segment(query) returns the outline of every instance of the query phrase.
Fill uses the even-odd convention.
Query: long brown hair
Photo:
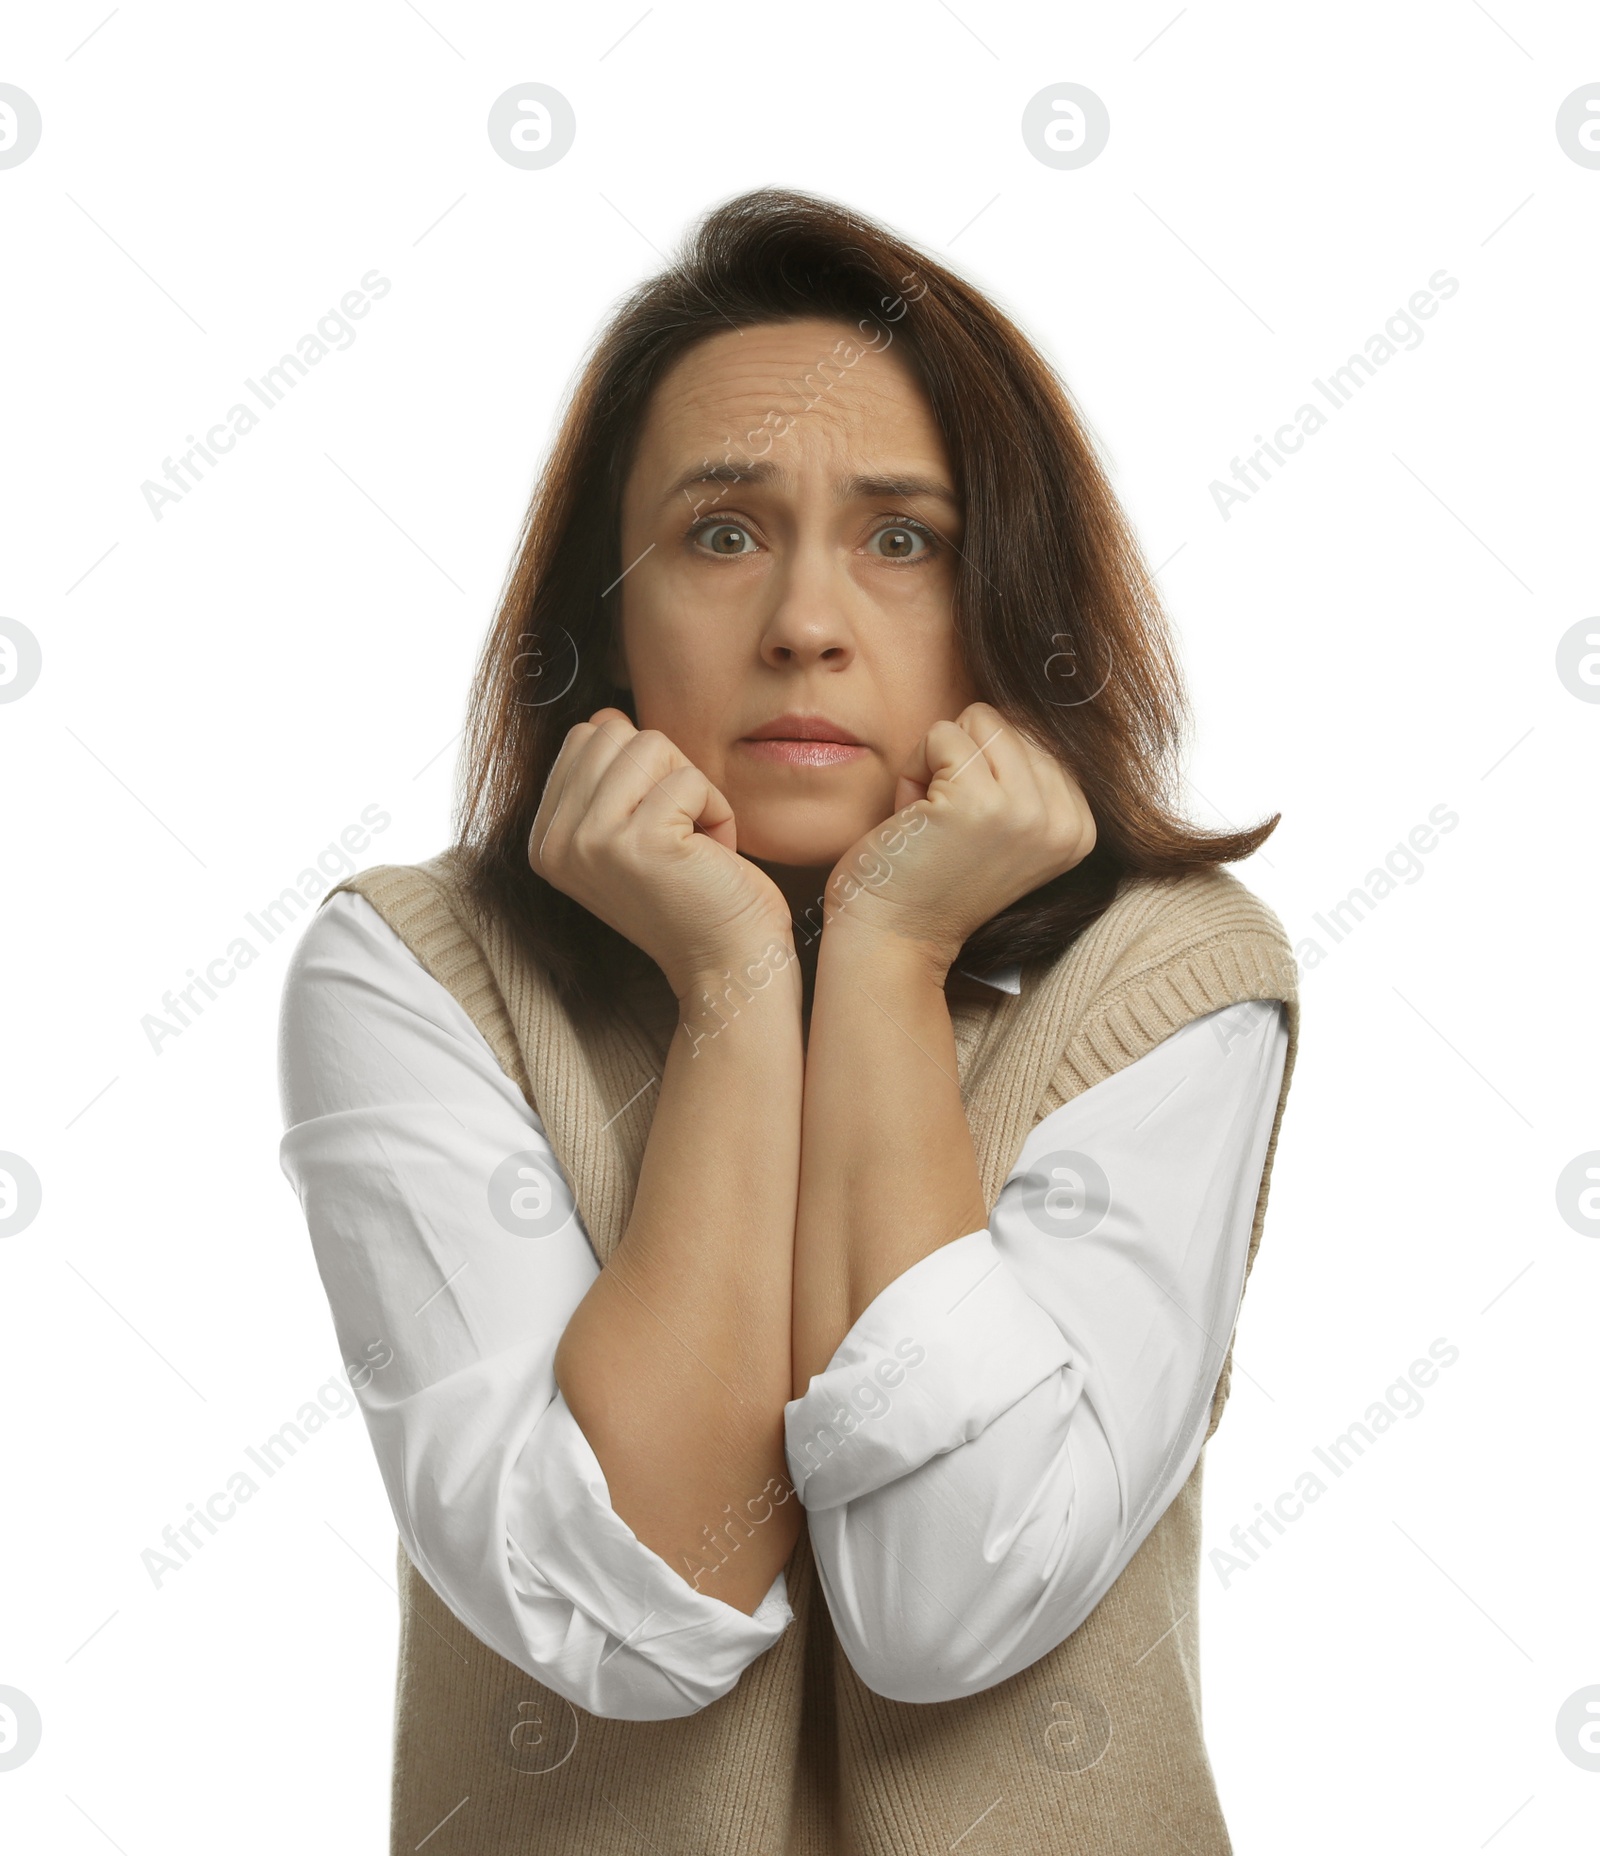
[[[534,496],[470,696],[457,831],[476,905],[510,923],[574,1012],[602,1011],[620,973],[647,961],[629,942],[531,871],[526,845],[549,771],[569,728],[606,704],[634,715],[630,694],[612,685],[605,664],[620,616],[621,495],[653,386],[691,346],[727,328],[822,316],[852,325],[869,348],[893,339],[920,382],[943,435],[967,522],[954,585],[954,623],[973,686],[1017,727],[1058,756],[1081,783],[1097,824],[1097,846],[1080,865],[999,911],[968,940],[959,964],[970,970],[1054,958],[1107,907],[1123,874],[1178,875],[1245,858],[1269,836],[1280,814],[1244,831],[1205,832],[1180,818],[1174,795],[1189,713],[1164,614],[1137,544],[1066,388],[1019,329],[976,289],[906,240],[838,204],[799,191],[760,188],[727,201],[698,222],[676,263],[630,292],[598,337],[574,390]]]

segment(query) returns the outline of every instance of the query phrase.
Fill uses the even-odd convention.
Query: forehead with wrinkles
[[[774,467],[779,481],[850,463],[878,467],[943,466],[946,448],[914,373],[888,349],[866,349],[847,324],[819,319],[722,333],[699,344],[670,369],[653,394],[636,453],[631,485],[635,498],[650,503],[674,495],[673,485],[683,474],[707,463],[743,465],[759,458]],[[675,492],[679,496],[704,495],[704,489]]]

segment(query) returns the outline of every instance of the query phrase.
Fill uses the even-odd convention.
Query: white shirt
[[[785,1417],[787,1456],[835,1629],[854,1668],[870,1688],[897,1701],[934,1702],[981,1691],[1034,1663],[1080,1625],[1119,1575],[1195,1466],[1243,1288],[1248,1241],[1288,1043],[1281,1005],[1255,1000],[1207,1014],[1045,1118],[1029,1135],[985,1228],[933,1251],[880,1292]],[[430,1585],[484,1643],[574,1704],[604,1718],[661,1719],[690,1715],[726,1693],[793,1620],[781,1571],[753,1616],[694,1588],[615,1515],[601,1466],[555,1384],[553,1358],[565,1325],[600,1269],[542,1125],[464,1010],[361,897],[344,891],[310,921],[286,973],[280,1030],[281,1165],[300,1198],[337,1334],[406,1550]],[[567,1198],[521,1236],[495,1172],[514,1155],[533,1155]]]

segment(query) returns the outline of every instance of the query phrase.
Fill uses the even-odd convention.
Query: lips
[[[867,751],[853,732],[825,716],[790,713],[772,719],[741,739],[739,746],[756,758],[795,766],[818,767],[835,766],[864,756]]]
[[[858,736],[841,725],[822,715],[803,715],[791,712],[781,715],[753,730],[744,739],[751,741],[785,740],[800,741],[829,742],[852,746],[861,746]]]

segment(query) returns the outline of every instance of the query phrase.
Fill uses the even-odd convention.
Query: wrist
[[[906,934],[860,915],[842,911],[830,920],[824,931],[819,952],[819,966],[863,968],[891,973],[913,984],[924,983],[941,992],[960,948],[950,948],[935,939]]]
[[[686,964],[665,974],[684,1015],[700,1010],[708,998],[714,1002],[732,994],[735,999],[798,979],[798,957],[794,949],[792,933],[787,928],[774,931],[766,940],[746,944],[739,948],[700,954]],[[798,1005],[799,988],[797,982],[792,988]]]

